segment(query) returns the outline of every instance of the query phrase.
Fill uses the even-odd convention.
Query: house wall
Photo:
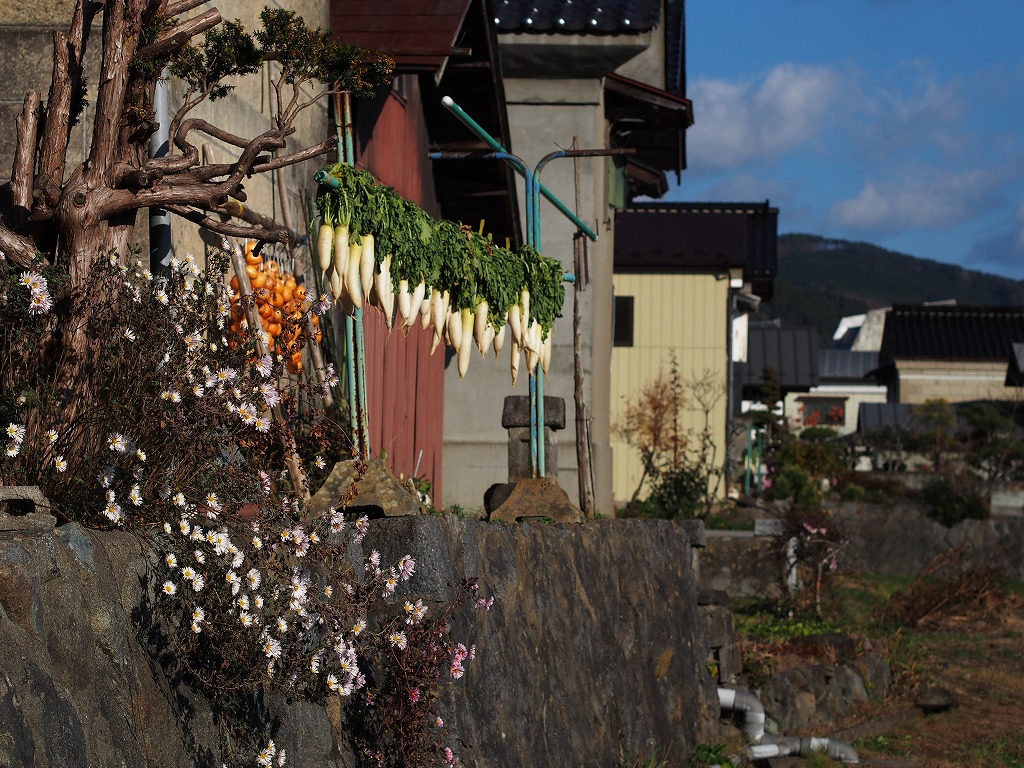
[[[674,354],[683,382],[701,378],[708,370],[723,382],[722,393],[710,413],[713,440],[718,449],[717,464],[724,464],[727,408],[724,386],[728,373],[729,281],[717,278],[712,274],[615,274],[614,279],[615,296],[634,296],[634,346],[613,348],[611,388],[613,426],[621,423],[624,404],[662,372],[668,374]],[[637,450],[613,433],[611,444],[614,458],[613,491],[616,502],[628,501],[640,481],[642,469]],[[704,414],[687,391],[691,404],[683,414],[684,429],[696,435],[704,428]]]
[[[578,162],[579,185],[577,189],[573,160],[553,160],[541,174],[544,185],[600,234],[599,240],[588,244],[591,282],[581,301],[583,366],[586,373],[585,395],[593,418],[592,427],[596,506],[599,513],[611,513],[611,459],[608,435],[611,306],[612,224],[608,211],[605,184],[607,159],[586,157]],[[521,363],[518,385],[511,387],[509,343],[498,359],[474,356],[465,380],[461,382],[453,364],[447,366],[445,386],[445,500],[469,508],[481,508],[488,487],[508,480],[508,433],[499,423],[505,396],[529,394],[525,360]],[[505,78],[505,89],[511,135],[511,151],[519,155],[531,169],[548,153],[571,146],[575,137],[579,148],[604,148],[606,144],[602,83],[599,79],[544,80],[528,78]],[[567,285],[563,316],[556,323],[551,368],[545,379],[545,395],[565,398],[567,413],[573,414],[573,286]],[[542,197],[541,206],[541,249],[545,256],[559,259],[567,271],[573,271],[573,224]],[[558,460],[557,480],[575,504],[579,502],[573,419],[570,414],[566,430],[556,433]],[[520,214],[525,224],[525,194],[519,193]]]
[[[960,402],[981,399],[1004,399],[1010,390],[1004,384],[1007,362],[980,362],[958,361],[945,362],[921,360],[896,360],[898,403],[920,404],[930,399],[944,399],[950,402]]]
[[[785,412],[791,428],[797,432],[806,426],[801,406],[806,402],[812,401],[817,398],[842,400],[844,404],[844,423],[835,430],[839,436],[857,432],[859,408],[861,403],[883,403],[887,401],[887,391],[885,386],[868,386],[857,384],[844,385],[839,384],[817,386],[807,393],[787,393],[785,397]]]

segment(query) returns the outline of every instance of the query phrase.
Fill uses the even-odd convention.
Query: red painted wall
[[[418,322],[410,329],[396,328],[389,333],[379,310],[371,309],[364,314],[369,421],[371,453],[376,456],[386,453],[388,464],[397,475],[412,476],[419,460],[418,473],[429,478],[433,484],[432,503],[441,506],[444,382],[444,350],[441,346],[432,357],[429,353],[433,331],[420,329]],[[373,173],[379,181],[395,188],[396,192],[417,203],[434,217],[439,215],[428,153],[428,138],[424,123],[417,77],[402,76],[401,88],[370,102],[359,102],[356,107],[356,165]]]

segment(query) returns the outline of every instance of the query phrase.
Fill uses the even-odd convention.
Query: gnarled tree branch
[[[30,239],[14,232],[0,223],[0,254],[19,265],[26,268],[31,266],[33,258],[38,252],[35,243]]]
[[[157,58],[167,56],[184,47],[191,38],[208,30],[220,24],[222,20],[220,12],[215,8],[207,11],[202,14],[169,29],[152,43],[138,50],[138,57]]]
[[[203,227],[222,235],[273,242],[287,243],[292,235],[282,226],[271,228],[259,225],[245,226],[223,221],[218,218],[212,217],[203,212],[185,206],[173,205],[163,206],[171,212]]]

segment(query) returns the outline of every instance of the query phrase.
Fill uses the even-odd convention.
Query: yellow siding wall
[[[668,374],[671,364],[671,353],[675,354],[683,381],[701,378],[706,370],[717,374],[723,386],[722,394],[711,414],[714,443],[718,446],[717,465],[724,464],[727,402],[724,391],[727,374],[727,344],[729,281],[709,275],[677,275],[615,274],[614,279],[615,296],[634,296],[634,347],[614,347],[612,357],[612,432],[620,421],[624,402],[663,371]],[[640,480],[642,470],[637,451],[613,433],[614,495],[616,502],[628,501]],[[685,427],[697,434],[703,427],[703,412],[694,404],[684,412]]]

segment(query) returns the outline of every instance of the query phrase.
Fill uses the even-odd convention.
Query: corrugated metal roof
[[[917,427],[914,415],[915,405],[903,403],[860,403],[858,413],[857,430],[859,434],[868,434],[879,430],[885,427],[894,427],[913,433]]]
[[[833,380],[857,380],[865,378],[867,374],[877,368],[879,356],[877,352],[852,351],[844,349],[823,349],[818,352],[818,364],[819,376],[822,381]]]
[[[819,384],[817,333],[815,329],[807,327],[760,326],[751,324],[748,333],[747,362],[735,365],[736,381],[748,396],[764,384],[763,373],[766,368],[772,368],[777,372],[783,392],[792,391],[807,391]]]
[[[880,356],[880,365],[888,365],[898,358],[992,361],[1006,360],[1014,342],[1024,342],[1024,307],[914,306],[896,306],[887,314]]]
[[[331,28],[342,41],[373,50],[382,50],[394,56],[399,68],[414,68],[437,69],[443,66],[450,52],[454,48],[471,0],[390,0],[386,3],[375,3],[364,0],[330,0]]]
[[[614,34],[629,33],[638,34],[652,29],[660,22],[661,0],[492,0],[492,8],[496,25],[501,32],[580,34]]]

